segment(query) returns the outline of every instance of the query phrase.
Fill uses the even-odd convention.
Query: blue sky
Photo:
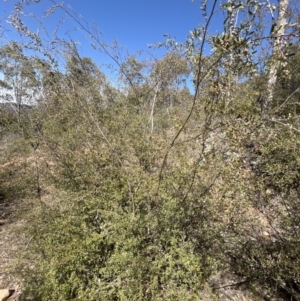
[[[89,21],[95,20],[98,25],[108,40],[115,38],[122,44],[126,46],[131,50],[135,50],[147,47],[147,44],[164,40],[163,34],[168,33],[172,36],[174,36],[180,40],[184,40],[189,30],[200,24],[202,18],[200,8],[200,4],[189,0],[149,0],[108,0],[89,0],[83,1],[69,0],[68,2],[74,9],[82,14]]]
[[[87,23],[91,25],[95,22],[103,35],[103,40],[110,44],[115,39],[123,46],[125,50],[132,54],[141,49],[154,52],[148,48],[148,45],[157,42],[163,42],[165,39],[164,34],[168,34],[180,42],[184,42],[189,32],[200,24],[205,23],[200,8],[200,1],[184,0],[84,0],[65,0],[64,4],[69,5],[78,13],[82,16]],[[90,56],[111,79],[115,78],[104,65],[112,63],[111,59],[92,50],[86,37],[86,34],[78,31],[71,31],[70,34],[74,40],[80,42],[79,46],[79,50],[82,56]],[[2,41],[7,42],[11,40],[18,40],[19,36],[15,32],[5,21],[11,13],[17,0],[0,0],[0,18],[1,22],[7,29],[2,37]],[[49,18],[43,21],[50,34],[54,29],[59,19],[62,18],[66,20],[62,26],[61,24],[60,37],[64,38],[69,29],[74,28],[75,24],[61,12],[57,12]],[[24,10],[27,14],[32,13],[40,18],[47,9],[54,4],[47,0],[41,0],[41,3],[34,3],[30,5],[24,5]],[[41,26],[30,18],[24,18],[25,23],[34,33]],[[160,57],[165,53],[166,49],[162,48],[154,53]],[[212,30],[216,30],[220,24],[214,23]]]
[[[132,53],[141,49],[147,49],[148,45],[155,42],[161,42],[165,39],[163,35],[167,33],[181,42],[184,41],[190,30],[205,22],[200,9],[200,1],[182,0],[87,0],[67,0],[63,3],[68,4],[90,24],[94,21],[102,31],[104,40],[110,43],[115,39]],[[51,5],[50,1],[43,0],[39,3],[25,6],[26,12],[34,12],[37,16],[41,16],[44,11]],[[0,9],[0,19],[4,19],[9,15],[13,8],[14,0],[0,0],[4,10]],[[58,16],[54,16],[46,22],[46,27],[51,31],[54,27],[58,19]],[[66,19],[66,23],[63,26],[62,34],[74,26],[70,20]],[[4,39],[10,40],[17,38],[13,32],[6,32]],[[221,19],[220,23],[215,21],[212,26],[211,30],[214,31],[223,24]],[[73,32],[72,35],[77,40],[81,40],[82,44],[86,43],[83,37]],[[31,21],[27,21],[33,31],[39,26]]]
[[[201,1],[199,0],[162,0],[65,0],[64,5],[69,5],[79,14],[83,17],[86,22],[91,25],[95,22],[103,35],[103,41],[111,44],[115,38],[124,48],[124,54],[127,50],[130,54],[135,54],[136,51],[143,50],[150,51],[160,58],[167,50],[163,48],[154,51],[148,48],[148,45],[157,42],[163,42],[165,39],[164,34],[168,34],[179,42],[184,42],[190,30],[205,22],[200,9]],[[78,48],[82,56],[90,56],[106,74],[114,81],[116,80],[116,73],[111,73],[111,70],[106,68],[108,64],[114,64],[110,58],[100,53],[96,52],[89,46],[89,42],[85,33],[76,30],[69,33],[75,41],[80,42]],[[74,28],[75,24],[61,12],[57,12],[45,21],[43,21],[50,34],[54,30],[55,26],[60,18],[66,19],[65,23],[61,25],[60,36],[64,38],[69,29]],[[30,5],[24,5],[24,9],[26,13],[34,13],[37,17],[41,17],[46,10],[53,4],[50,0],[41,0],[41,3],[34,3]],[[11,13],[17,0],[0,0],[1,5],[4,9],[0,9],[0,19],[4,25],[5,20]],[[34,33],[40,26],[38,23],[33,21],[32,18],[24,18],[26,24]],[[2,38],[6,41],[19,39],[14,30],[6,31]],[[215,20],[211,27],[211,31],[216,31],[222,24],[222,18]],[[140,58],[144,58],[148,55],[143,54]],[[5,28],[9,28],[8,24]]]
[[[110,44],[115,39],[131,54],[135,54],[135,52],[142,49],[152,51],[148,47],[149,43],[162,42],[165,40],[164,34],[168,33],[172,37],[180,42],[184,42],[190,30],[194,29],[199,25],[204,25],[205,21],[200,8],[201,4],[200,0],[117,0],[64,0],[65,5],[70,5],[77,13],[81,14],[85,21],[91,25],[95,22],[103,35],[103,41]],[[69,33],[75,41],[80,42],[78,48],[82,56],[90,56],[101,68],[101,65],[112,63],[111,59],[100,53],[94,52],[90,46],[85,33],[76,30]],[[2,43],[11,40],[15,40],[19,38],[5,21],[14,8],[14,4],[19,0],[0,0],[0,21],[7,29],[2,37]],[[62,12],[57,12],[48,19],[43,21],[47,30],[51,33],[60,18],[65,19],[65,23],[61,25],[60,34],[60,38],[68,38],[66,34],[68,30],[74,28],[75,24]],[[30,5],[24,5],[24,9],[26,13],[34,13],[37,17],[41,17],[46,10],[52,5],[51,0],[41,0],[40,3],[34,3]],[[209,33],[222,32],[223,22],[224,19],[221,13],[214,17],[209,29]],[[41,26],[30,18],[25,18],[25,22],[34,33]],[[161,49],[155,52],[159,56],[165,53],[166,49]],[[208,0],[208,6],[212,4],[213,0]],[[217,7],[218,7],[223,0],[219,0]]]

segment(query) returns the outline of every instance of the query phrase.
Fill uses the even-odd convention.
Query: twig
[[[270,118],[266,118],[266,120],[277,123],[286,127],[300,134],[300,130],[296,128],[295,128],[291,125],[290,124],[286,124],[278,120],[277,120],[274,118],[268,119]]]
[[[235,283],[222,286],[210,286],[214,289],[221,289],[229,287],[238,286],[246,283],[250,281],[248,280],[242,280],[244,281],[237,282]]]
[[[193,99],[192,107],[191,108],[188,115],[182,125],[173,139],[165,155],[160,169],[158,183],[157,192],[156,190],[155,199],[157,200],[162,179],[163,171],[166,165],[166,164],[170,151],[173,147],[176,141],[186,126],[192,115],[196,103],[197,97],[199,93],[199,88],[201,83],[205,77],[206,76],[201,77],[202,69],[202,59],[204,47],[206,41],[206,37],[208,30],[208,28],[215,10],[216,5],[218,1],[214,0],[213,6],[210,14],[205,26],[201,45],[199,54],[199,58],[197,74],[196,87]]]
[[[288,102],[289,99],[298,91],[299,91],[300,87],[299,87],[291,93],[282,104],[275,109],[273,113],[275,113]]]

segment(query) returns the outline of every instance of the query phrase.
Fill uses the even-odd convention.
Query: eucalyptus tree
[[[176,95],[171,96],[173,92],[178,91],[186,86],[188,75],[189,77],[190,72],[187,60],[185,58],[181,57],[179,53],[169,52],[161,59],[156,61],[153,66],[151,72],[150,76],[151,80],[155,83],[158,88],[158,91],[160,95],[159,99],[157,102],[157,106],[166,108],[167,107],[171,108],[180,102],[180,99],[176,99]]]
[[[288,12],[289,6],[289,0],[283,0],[279,1],[278,12],[278,16],[276,21],[273,17],[273,25],[271,30],[272,48],[272,54],[269,69],[268,75],[267,88],[266,86],[267,92],[266,97],[263,104],[263,115],[266,115],[269,107],[273,100],[273,96],[277,78],[277,74],[281,63],[287,60],[284,53],[284,47],[288,40],[286,37],[286,31],[288,26],[287,19]],[[272,6],[270,8],[272,11]]]
[[[27,105],[31,105],[33,101],[34,90],[36,86],[37,81],[36,81],[34,69],[32,65],[32,60],[24,54],[20,45],[16,41],[9,44],[2,46],[0,50],[0,70],[4,77],[2,81],[2,102],[10,103],[16,112],[18,123],[21,123],[21,118],[22,106]]]

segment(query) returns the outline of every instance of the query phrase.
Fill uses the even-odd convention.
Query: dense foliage
[[[251,34],[242,25],[239,33],[245,33],[245,41],[227,32],[208,41],[215,45],[215,52],[209,57],[203,55],[203,46],[191,48],[191,43],[186,45],[186,57],[175,45],[163,58],[143,61],[131,56],[118,63],[120,88],[114,85],[90,58],[81,56],[73,43],[63,43],[65,68],[58,68],[59,64],[53,60],[41,59],[39,55],[29,54],[16,42],[4,45],[0,48],[0,69],[4,77],[0,84],[7,93],[3,96],[6,102],[1,107],[1,169],[0,194],[9,199],[28,197],[35,201],[27,222],[29,257],[36,263],[24,265],[25,291],[36,300],[211,300],[218,297],[219,284],[213,280],[216,275],[223,274],[242,285],[256,297],[289,300],[300,300],[299,195],[300,191],[299,98],[299,45],[295,39],[291,48],[296,55],[286,56],[283,67],[278,69],[278,79],[267,115],[262,113],[263,92],[267,84],[268,69],[262,70],[260,74],[253,71],[255,64],[250,61],[247,40]],[[199,29],[190,34],[193,40],[208,33]],[[196,93],[191,95],[189,74],[193,74]],[[232,9],[226,8],[231,17]]]

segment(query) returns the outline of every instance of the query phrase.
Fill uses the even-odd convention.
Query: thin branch
[[[299,91],[300,87],[300,85],[298,88],[291,93],[281,105],[276,108],[273,112],[274,113],[278,112],[278,110],[282,108],[295,93]]]
[[[152,135],[154,128],[154,110],[156,102],[156,100],[158,92],[158,84],[155,90],[155,92],[152,102],[150,116],[149,118],[151,123],[151,135]]]
[[[249,280],[245,280],[235,283],[222,286],[216,286],[212,285],[211,287],[214,289],[221,289],[229,287],[238,286],[249,282]]]
[[[295,128],[291,125],[287,123],[283,123],[283,122],[274,118],[268,119],[270,118],[267,118],[265,119],[271,122],[277,123],[285,127],[289,128],[289,129],[294,131],[300,134],[300,130],[296,128]]]
[[[51,0],[52,3],[56,5],[64,11],[68,17],[70,17],[79,27],[82,30],[88,35],[91,40],[95,41],[99,48],[98,48],[100,52],[102,52],[110,58],[119,68],[121,72],[125,77],[131,87],[133,88],[135,95],[138,95],[135,85],[132,81],[130,77],[127,72],[124,71],[124,68],[122,68],[122,62],[117,58],[119,57],[115,55],[110,51],[108,50],[112,48],[112,47],[100,41],[99,34],[100,33],[101,34],[100,30],[96,27],[94,27],[92,31],[89,27],[87,23],[84,19],[79,17],[75,10],[74,11],[70,5],[69,9],[65,8],[63,4],[58,4],[55,0]],[[149,92],[149,93],[154,90],[157,86],[159,82],[157,80],[151,88]],[[142,79],[145,79],[144,75]]]
[[[208,32],[208,28],[212,19],[213,13],[214,15],[216,5],[218,1],[214,0],[213,6],[211,12],[207,21],[204,29],[203,38],[200,49],[198,67],[197,74],[196,87],[193,99],[192,107],[191,108],[188,115],[182,125],[173,139],[164,157],[163,162],[160,169],[158,186],[157,189],[155,198],[157,198],[159,191],[163,173],[164,168],[166,165],[167,159],[171,149],[172,149],[176,141],[187,124],[191,117],[194,110],[198,94],[199,94],[199,88],[202,81],[204,80],[205,76],[201,77],[202,69],[202,60],[205,42],[206,42],[206,37]]]

